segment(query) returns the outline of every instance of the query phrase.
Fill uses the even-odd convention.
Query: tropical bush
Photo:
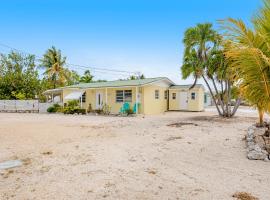
[[[63,113],[66,114],[86,114],[86,109],[77,108],[73,108],[67,107],[66,109],[65,107]]]
[[[54,105],[49,107],[47,110],[48,113],[54,113],[62,111],[61,110],[61,106],[58,104],[54,104]]]
[[[109,115],[111,112],[111,107],[109,105],[105,104],[102,106],[102,113],[106,115]]]
[[[77,100],[70,100],[72,101],[68,101],[66,106],[64,108],[63,113],[66,114],[86,114],[86,109],[83,109],[79,107],[79,104]]]
[[[270,37],[269,33],[270,27],[270,0],[264,0],[264,5],[255,16],[252,20],[252,27],[248,27],[243,21],[229,18],[229,19],[221,21],[223,27],[225,31],[225,37],[226,41],[225,46],[225,53],[226,59],[230,62],[232,75],[237,82],[240,89],[240,95],[251,105],[257,108],[259,113],[259,125],[263,126],[263,118],[264,112],[270,112]]]
[[[51,106],[47,108],[47,112],[50,113],[56,113],[56,108],[52,106]]]

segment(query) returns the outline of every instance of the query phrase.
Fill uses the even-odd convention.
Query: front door
[[[188,93],[186,92],[180,92],[179,96],[180,110],[187,110],[188,108]]]
[[[96,109],[102,109],[103,101],[103,93],[101,92],[96,92]]]

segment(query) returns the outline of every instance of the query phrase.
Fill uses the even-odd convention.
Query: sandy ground
[[[270,200],[269,188],[270,184],[270,163],[259,161],[249,161],[246,157],[245,143],[243,139],[246,129],[256,121],[256,112],[240,112],[235,119],[221,119],[217,117],[215,112],[209,111],[200,113],[194,113],[172,112],[157,116],[131,117],[73,116],[41,114],[10,114],[0,113],[0,162],[13,159],[22,159],[25,165],[9,170],[2,171],[0,175],[0,200],[15,199],[22,200],[27,199],[77,199],[142,199],[221,200],[233,199],[232,194],[236,192],[249,192],[263,200]],[[180,127],[171,127],[166,125],[178,122],[190,122],[198,125],[187,125]]]

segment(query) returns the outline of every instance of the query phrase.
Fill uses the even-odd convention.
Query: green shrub
[[[47,110],[48,113],[56,113],[57,111],[57,110],[54,106],[50,106]]]
[[[76,109],[75,113],[80,114],[84,114],[82,115],[86,114],[86,109],[83,109],[79,108],[81,109]]]
[[[102,106],[102,113],[105,115],[109,115],[111,111],[111,107],[109,105],[105,104]]]
[[[78,101],[76,100],[70,100],[69,102],[68,100],[67,106],[71,108],[75,108],[78,107]]]
[[[62,107],[60,105],[56,103],[57,104],[53,104],[53,107],[58,108]]]
[[[127,109],[129,110],[126,110],[127,115],[135,114],[134,113],[132,109]]]
[[[53,104],[53,106],[50,106],[47,110],[47,112],[52,113],[61,112],[61,108],[62,109],[60,105],[58,104]]]
[[[97,109],[96,108],[95,113],[99,114],[103,113],[103,110],[101,109]]]
[[[63,113],[66,114],[84,114],[82,115],[86,114],[86,109],[77,108],[73,108],[68,107],[64,108]]]

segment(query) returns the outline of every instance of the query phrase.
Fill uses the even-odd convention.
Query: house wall
[[[164,87],[153,85],[143,86],[143,113],[146,114],[158,114],[163,113],[168,110],[168,101],[163,97],[165,96],[164,93],[167,89],[168,91],[168,87]],[[159,99],[155,99],[155,90],[159,90]]]
[[[138,87],[138,101],[140,104],[139,109],[139,113],[142,114],[159,114],[164,112],[167,111],[168,104],[166,99],[164,97],[164,92],[169,89],[166,87],[152,85],[142,87]],[[123,87],[119,88],[107,88],[107,105],[109,105],[111,109],[111,113],[112,113],[116,114],[120,112],[120,110],[124,103],[120,103],[116,102],[116,91],[119,90],[132,90],[132,102],[129,103],[132,109],[133,109],[134,106],[136,101],[136,88],[134,87]],[[97,109],[96,106],[96,94],[99,90],[103,95],[103,102],[105,105],[106,99],[106,91],[105,87],[100,89],[86,89],[86,101],[87,102],[83,103],[83,108],[88,109],[90,104],[93,110]],[[76,89],[64,89],[63,91],[63,95],[64,97],[72,92],[78,90]],[[155,99],[155,90],[159,90],[159,99]],[[67,100],[64,100],[64,103],[67,103]]]
[[[187,110],[190,111],[203,111],[204,109],[204,89],[200,87],[201,88],[194,88],[190,90],[188,89],[182,88],[184,89],[170,89],[169,92],[170,99],[169,100],[169,110],[180,110],[180,92],[183,91],[187,92],[188,94],[188,106]],[[195,100],[191,99],[191,95],[194,91],[195,95]],[[176,99],[173,99],[173,93],[176,93]]]
[[[179,96],[179,92],[183,89],[169,89],[169,88],[168,85],[161,83],[157,84],[147,85],[142,87],[138,87],[138,100],[140,104],[139,109],[139,114],[145,114],[150,115],[159,114],[163,113],[168,110],[168,105],[170,110],[179,110],[179,103],[180,101]],[[111,109],[111,113],[115,114],[119,113],[123,103],[116,103],[116,90],[132,90],[132,102],[129,103],[132,109],[134,107],[136,100],[136,87],[122,87],[120,88],[107,88],[107,105],[109,105]],[[191,90],[185,89],[183,90],[188,92],[188,111],[202,111],[204,108],[204,92],[203,88],[195,88]],[[96,106],[96,94],[99,90],[103,95],[103,102],[105,105],[106,99],[106,88],[99,88],[97,89],[86,89],[86,101],[83,105],[83,108],[88,109],[90,104],[93,110],[97,109]],[[63,89],[63,95],[64,97],[74,91],[79,89]],[[196,96],[196,100],[191,100],[191,92],[195,92]],[[155,90],[159,90],[159,99],[155,99]],[[169,101],[165,98],[165,91],[167,91],[169,90],[169,97],[168,95]],[[172,93],[176,93],[176,98],[174,101],[172,98]],[[64,104],[68,101],[64,100]]]
[[[138,102],[140,103],[139,110],[139,114],[159,114],[164,112],[167,111],[167,101],[164,97],[164,92],[169,88],[150,85],[149,86],[139,87],[138,88]],[[116,91],[119,90],[132,90],[132,102],[129,103],[132,109],[133,109],[134,106],[136,101],[136,88],[134,87],[125,87],[121,88],[107,88],[107,101],[107,105],[109,105],[111,109],[111,113],[112,113],[116,114],[120,112],[120,110],[124,103],[120,103],[116,102]],[[86,92],[86,101],[85,106],[86,104],[86,110],[90,103],[92,107],[92,109],[96,109],[96,92],[100,90],[103,94],[103,103],[105,103],[106,101],[106,90],[105,88],[103,89],[87,89]],[[155,90],[159,90],[159,99],[155,99]]]
[[[136,100],[136,88],[134,87],[122,87],[120,88],[107,88],[107,104],[111,109],[111,113],[112,113],[116,114],[120,112],[120,110],[123,105],[123,103],[116,102],[116,91],[119,90],[132,90],[132,102],[129,102],[130,105],[133,110]],[[104,105],[106,102],[106,89],[104,88],[100,88],[102,89],[87,89],[86,92],[86,99],[85,108],[87,109],[89,106],[90,103],[93,110],[97,109],[96,104],[96,94],[97,92],[101,92],[103,94],[103,98],[102,101]],[[139,108],[139,113],[142,113],[142,104]],[[139,87],[138,89],[138,94],[139,92]]]
[[[212,104],[212,99],[210,94],[209,93],[205,93],[204,96],[204,107],[211,106]]]

